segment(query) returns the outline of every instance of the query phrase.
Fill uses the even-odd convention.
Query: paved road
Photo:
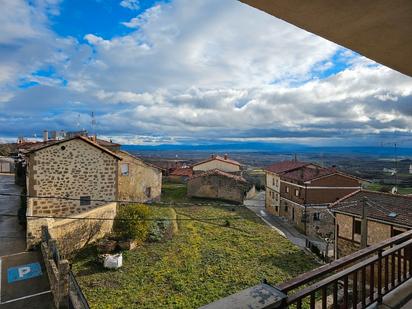
[[[292,226],[288,224],[278,217],[272,215],[265,210],[265,191],[260,191],[253,199],[245,200],[244,205],[265,221],[265,223],[278,232],[278,233],[287,238],[293,243],[301,248],[305,248],[305,237],[301,234]]]
[[[48,277],[39,251],[26,252],[25,232],[23,228],[19,225],[16,217],[2,217],[1,214],[17,214],[20,204],[20,197],[0,196],[0,309],[34,308],[39,309],[46,309],[53,308],[52,296],[50,290]],[[14,176],[1,174],[0,177],[0,193],[7,193],[20,194],[22,188],[14,184]]]
[[[320,248],[324,250],[325,246],[324,242],[318,240],[314,238],[305,236],[295,229],[293,226],[286,222],[281,218],[277,216],[272,215],[266,211],[265,206],[265,190],[257,194],[253,199],[245,200],[243,204],[265,221],[265,223],[278,232],[278,233],[287,238],[293,243],[303,249],[306,249],[306,240],[307,238],[316,244]]]
[[[0,217],[0,239],[1,243],[0,250],[0,256],[7,255],[20,252],[25,250],[26,246],[24,229],[19,225],[16,217]],[[0,196],[0,214],[17,214],[20,204],[20,197]],[[21,187],[14,184],[14,176],[1,174],[0,177],[0,193],[6,193],[21,194]]]

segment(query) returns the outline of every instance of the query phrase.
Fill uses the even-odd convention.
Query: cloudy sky
[[[396,138],[408,141],[412,126],[412,78],[375,63],[344,48],[234,0],[173,0],[169,1],[107,0],[0,0],[0,129],[0,140],[15,139],[17,135],[39,136],[44,129],[91,130],[91,113],[96,114],[97,134],[128,144],[229,142],[234,141],[257,141],[318,144],[323,145],[373,145]]]

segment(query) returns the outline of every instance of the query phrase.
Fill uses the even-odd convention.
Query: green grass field
[[[370,183],[372,184],[368,185],[366,189],[374,191],[379,191],[383,188],[381,187],[385,187],[385,185],[380,184],[376,183]],[[405,195],[408,194],[412,194],[412,188],[410,187],[404,187],[398,186],[398,193],[401,194]],[[388,186],[386,184],[387,188]],[[390,185],[389,187],[391,187]]]
[[[179,229],[178,233],[171,240],[157,243],[146,243],[134,251],[124,252],[123,267],[116,271],[105,270],[96,261],[96,249],[92,247],[86,248],[74,259],[73,270],[92,308],[195,308],[259,283],[264,279],[275,285],[317,266],[313,259],[267,226],[250,211],[242,207],[196,206],[198,207],[176,207]],[[183,189],[177,188],[175,192],[169,192],[175,198],[183,198],[180,194]],[[209,220],[212,218],[221,218],[218,220]]]

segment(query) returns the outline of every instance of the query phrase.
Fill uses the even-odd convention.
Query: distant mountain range
[[[313,147],[305,145],[293,144],[282,144],[251,142],[247,142],[245,143],[206,144],[195,145],[193,144],[165,144],[149,146],[150,145],[123,145],[122,148],[129,151],[185,151],[214,152],[227,152],[231,153],[236,152],[257,152],[280,153],[308,153],[318,154],[322,153],[327,154],[352,154],[386,156],[395,157],[395,151],[394,147],[360,146],[341,146],[343,147],[334,146],[330,147],[322,146]],[[412,156],[412,148],[396,148],[396,155],[401,156]]]

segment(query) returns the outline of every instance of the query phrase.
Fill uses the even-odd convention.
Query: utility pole
[[[398,188],[397,188],[398,186],[398,167],[397,150],[397,145],[398,144],[394,143],[395,160],[395,182],[396,194],[398,190]]]
[[[361,216],[362,220],[361,225],[361,240],[360,244],[361,248],[362,249],[367,247],[368,232],[367,225],[367,216],[366,199],[365,196],[362,200],[362,209]]]

